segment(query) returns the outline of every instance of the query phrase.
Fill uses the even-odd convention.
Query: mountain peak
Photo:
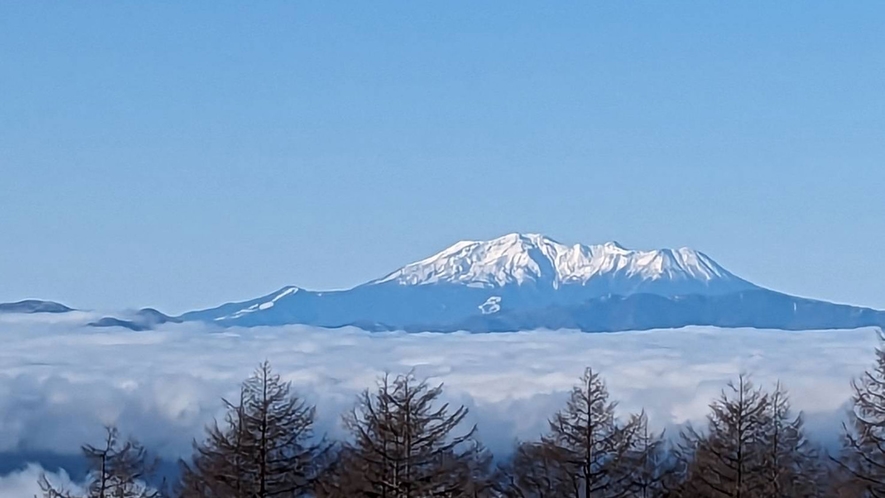
[[[483,287],[492,287],[510,284],[520,284],[538,279],[550,273],[549,255],[564,246],[539,234],[510,233],[500,237],[486,241],[461,241],[428,258],[408,265],[373,283],[395,282],[404,285],[419,285],[437,283],[457,283]]]
[[[472,243],[484,243],[501,246],[510,245],[521,245],[538,247],[547,244],[559,244],[558,242],[544,235],[536,233],[522,233],[514,232],[486,241],[468,241]]]

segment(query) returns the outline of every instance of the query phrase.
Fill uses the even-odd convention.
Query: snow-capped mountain
[[[841,328],[885,324],[885,313],[801,299],[764,289],[734,275],[701,252],[690,249],[629,250],[614,242],[597,245],[566,245],[539,234],[510,234],[487,241],[461,241],[430,257],[405,266],[385,276],[347,290],[320,292],[289,286],[263,297],[185,314],[180,319],[206,321],[222,326],[241,326],[303,324],[331,327],[351,325],[373,330],[467,330],[476,332],[544,327],[575,327],[590,331],[624,330],[687,325],[753,326],[783,328]]]
[[[140,331],[185,321],[203,321],[219,327],[302,324],[326,327],[353,326],[373,330],[498,332],[542,328],[571,328],[593,332],[680,327],[690,325],[802,330],[885,326],[885,312],[794,297],[759,287],[733,274],[706,255],[693,249],[630,250],[614,242],[593,245],[566,245],[539,234],[509,234],[488,241],[461,241],[434,255],[398,269],[382,277],[347,290],[315,292],[291,285],[257,298],[170,317],[150,308],[104,316],[91,312],[82,317],[84,323],[96,327],[119,327]],[[57,303],[30,300],[0,305],[0,313],[65,313],[73,310]]]
[[[733,275],[703,253],[687,248],[645,251],[629,250],[614,242],[590,246],[578,244],[568,246],[538,234],[518,234],[514,233],[488,241],[462,241],[429,258],[410,264],[382,278],[368,283],[372,285],[394,282],[400,285],[427,285],[452,284],[491,288],[513,285],[544,285],[555,289],[569,285],[587,286],[603,280],[610,294],[624,294],[646,292],[674,295],[695,291],[722,293],[751,289],[755,286]]]
[[[573,304],[598,296],[648,293],[666,296],[689,294],[719,294],[755,289],[754,285],[735,276],[701,253],[686,248],[677,250],[633,251],[612,242],[595,246],[565,245],[543,235],[514,233],[486,241],[462,241],[428,258],[407,265],[385,276],[345,291],[313,292],[295,287],[287,287],[266,296],[240,303],[232,303],[184,317],[236,324],[269,324],[297,322],[310,319],[310,323],[343,324],[364,321],[370,323],[398,324],[429,320],[451,322],[479,313],[489,314],[507,310],[558,304]]]

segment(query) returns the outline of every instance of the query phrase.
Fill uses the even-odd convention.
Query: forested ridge
[[[83,446],[83,455],[90,467],[85,484],[76,490],[62,488],[47,475],[39,479],[44,498],[267,498],[271,497],[458,498],[689,498],[761,498],[804,497],[885,498],[885,351],[879,349],[875,366],[851,383],[852,406],[841,429],[842,449],[832,453],[823,451],[805,433],[802,414],[792,410],[788,391],[784,385],[756,386],[749,375],[737,375],[710,404],[705,423],[685,426],[677,435],[651,431],[646,413],[623,413],[609,394],[604,379],[590,367],[576,382],[566,403],[549,419],[545,432],[535,440],[517,441],[507,457],[493,456],[478,439],[477,427],[466,424],[467,408],[445,403],[442,387],[408,373],[382,376],[373,387],[362,392],[340,422],[349,436],[337,442],[315,432],[316,410],[264,362],[241,384],[237,398],[222,400],[226,415],[210,424],[193,445],[192,456],[179,462],[180,472],[174,483],[156,480],[157,460],[136,440],[123,438],[110,426],[101,444]]]

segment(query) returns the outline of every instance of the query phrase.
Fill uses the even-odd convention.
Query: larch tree
[[[843,424],[843,447],[840,457],[836,460],[849,479],[849,485],[862,490],[863,496],[875,498],[885,497],[885,350],[878,348],[875,368],[867,371],[858,379],[852,381],[852,408],[849,413],[849,422]]]
[[[494,465],[494,459],[492,453],[476,440],[472,440],[466,447],[466,451],[458,455],[459,461],[456,466],[455,480],[465,483],[463,489],[459,492],[461,496],[473,498],[490,498],[499,496],[504,476],[500,469]]]
[[[235,404],[225,401],[227,412],[223,426],[214,423],[207,431],[206,441],[195,443],[195,451],[191,464],[183,463],[179,490],[182,497],[235,498],[257,498],[310,496],[320,473],[319,464],[327,447],[324,442],[315,440],[313,429],[316,410],[293,392],[290,383],[281,381],[280,376],[272,372],[270,364],[265,360],[241,386],[239,402]]]
[[[504,480],[503,495],[509,498],[556,498],[574,495],[574,489],[567,464],[567,457],[561,449],[553,445],[537,442],[527,441],[518,443],[509,461],[503,468]]]
[[[740,375],[737,382],[729,382],[727,391],[723,390],[720,398],[710,405],[706,432],[701,434],[689,426],[682,434],[683,442],[681,452],[688,461],[687,468],[688,473],[683,496],[710,498],[753,498],[765,496],[765,481],[762,477],[764,466],[764,445],[766,422],[770,404],[768,396],[761,390],[754,387],[746,375]]]
[[[161,498],[161,491],[150,485],[159,460],[150,456],[145,448],[136,441],[131,439],[124,441],[120,440],[118,430],[114,427],[107,427],[104,443],[100,446],[84,445],[82,451],[88,465],[88,470],[85,486],[85,495],[79,495],[71,491],[55,486],[45,474],[41,475],[39,485],[45,498]]]
[[[542,438],[542,444],[555,449],[552,454],[561,457],[570,490],[569,496],[580,498],[623,496],[634,484],[637,469],[634,464],[641,425],[641,416],[632,415],[623,423],[619,423],[615,414],[616,403],[609,401],[609,394],[606,385],[599,375],[588,368],[580,379],[580,384],[574,387],[565,408],[559,411],[549,422],[550,433]]]
[[[791,412],[791,408],[787,392],[779,382],[769,396],[768,408],[763,429],[761,449],[763,459],[761,473],[765,488],[764,495],[770,498],[785,498],[799,496],[811,498],[823,496],[825,470],[816,447],[808,440],[803,427],[803,419],[801,413],[794,417]]]
[[[206,430],[206,440],[200,443],[194,442],[194,454],[190,463],[181,461],[181,477],[178,492],[183,498],[196,497],[230,498],[246,496],[251,486],[246,468],[249,456],[246,446],[246,438],[244,410],[245,386],[241,386],[238,403],[234,404],[225,399],[221,400],[226,408],[223,427],[215,420]]]
[[[359,397],[357,404],[344,418],[345,427],[351,432],[352,440],[342,449],[337,475],[330,478],[325,484],[322,495],[332,497],[422,498],[439,497],[453,498],[485,496],[492,491],[483,484],[481,474],[487,466],[487,456],[474,439],[475,427],[456,435],[456,431],[463,423],[468,409],[462,406],[451,410],[448,404],[440,401],[442,386],[430,387],[426,381],[418,381],[412,373],[391,379],[388,375],[381,377],[374,391],[365,390]]]
[[[657,434],[650,432],[647,415],[643,412],[638,419],[639,426],[634,447],[630,454],[630,460],[628,464],[631,468],[630,474],[632,478],[628,496],[632,498],[655,498],[667,496],[670,491],[678,486],[679,473],[678,468],[679,462],[672,456],[669,444],[665,441],[662,433]]]

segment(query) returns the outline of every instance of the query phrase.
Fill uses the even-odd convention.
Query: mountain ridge
[[[567,324],[586,331],[628,330],[632,327],[665,328],[670,324],[693,325],[737,324],[747,326],[781,323],[786,329],[803,323],[810,328],[852,328],[871,325],[885,325],[885,315],[875,310],[853,313],[849,310],[868,310],[790,296],[763,288],[733,274],[704,253],[687,248],[642,251],[628,249],[615,242],[592,245],[566,245],[544,235],[513,233],[485,241],[462,240],[427,258],[406,265],[382,277],[348,289],[316,292],[290,286],[258,298],[183,314],[179,319],[210,322],[223,327],[302,324],[326,327],[357,326],[371,330],[487,331],[510,330]],[[636,317],[648,314],[650,308],[680,316],[656,322],[654,315],[637,322]],[[595,321],[586,317],[586,309],[593,309],[599,315]],[[728,309],[740,310],[749,316],[738,319]],[[752,295],[753,307],[742,304]]]

